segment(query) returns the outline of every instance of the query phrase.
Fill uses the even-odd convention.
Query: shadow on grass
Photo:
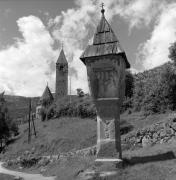
[[[8,139],[6,143],[5,142],[1,148],[0,146],[0,153],[4,153],[6,149],[7,146],[13,143],[16,143],[14,142],[20,138],[20,136],[16,136],[16,137]]]
[[[17,136],[9,139],[8,140],[6,143],[6,145],[9,145],[16,142],[19,138],[20,140],[20,135]]]
[[[120,122],[120,134],[122,135],[126,134],[131,131],[132,131],[134,127],[129,123],[126,121],[124,120]]]
[[[138,164],[142,164],[150,162],[162,161],[174,159],[176,158],[173,152],[171,151],[168,152],[156,155],[146,156],[140,157],[134,156],[136,157],[132,157],[129,159],[125,158],[123,159],[124,161],[124,166],[129,166]]]

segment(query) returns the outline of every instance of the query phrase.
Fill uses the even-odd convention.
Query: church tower
[[[63,49],[63,47],[60,53],[59,57],[56,63],[56,87],[55,96],[56,100],[59,98],[66,96],[68,93],[68,63],[65,56]]]

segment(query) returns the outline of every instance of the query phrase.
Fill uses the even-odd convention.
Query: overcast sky
[[[6,94],[12,94],[26,96],[41,96],[47,82],[54,93],[55,87],[55,64],[59,55],[61,47],[63,41],[65,54],[69,63],[69,73],[72,77],[72,93],[76,93],[75,88],[82,88],[86,93],[88,90],[86,71],[85,67],[79,58],[86,46],[92,42],[92,38],[101,16],[100,9],[101,0],[0,0],[0,91],[6,90]],[[111,25],[115,33],[126,53],[128,59],[132,67],[132,71],[141,71],[158,66],[168,61],[168,48],[176,39],[176,2],[171,0],[103,0],[105,7],[105,16]]]

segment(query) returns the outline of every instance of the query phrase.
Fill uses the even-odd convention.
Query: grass
[[[175,160],[176,154],[176,150],[175,152],[176,147],[176,143],[174,141],[173,144],[169,144],[156,145],[152,147],[145,149],[145,148],[140,150],[131,152],[129,151],[124,153],[124,157],[129,160],[128,161],[128,162],[124,168],[117,171],[117,176],[111,179],[114,180],[118,177],[118,180],[142,180],[140,179],[147,180],[166,180],[176,179],[176,170],[175,172],[176,166],[176,158]]]
[[[74,118],[70,118],[62,117],[64,118],[55,119],[44,122],[39,121],[38,119],[35,123],[37,133],[37,137],[36,139],[33,133],[32,137],[31,142],[32,143],[28,144],[28,123],[19,126],[20,132],[19,138],[9,145],[7,151],[5,155],[8,157],[17,157],[23,153],[27,150],[34,150],[36,154],[45,155],[57,154],[61,152],[67,152],[71,150],[85,148],[96,144],[96,137],[97,125],[95,120],[89,119]],[[165,121],[169,119],[169,113],[163,114],[158,114],[146,117],[139,113],[135,113],[131,114],[121,114],[121,121],[122,127],[128,126],[132,129],[129,129],[134,131],[150,125],[159,121]]]
[[[3,174],[0,173],[0,180],[14,180],[14,177],[9,175]]]
[[[67,152],[71,150],[85,148],[96,144],[96,121],[90,119],[70,118],[59,118],[61,119],[56,119],[44,122],[38,121],[40,120],[35,121],[36,130],[37,132],[37,139],[33,134],[32,137],[31,142],[32,143],[28,144],[28,125],[27,123],[20,126],[20,137],[13,143],[9,145],[7,151],[5,155],[9,157],[9,156],[14,157],[18,156],[23,153],[27,150],[32,150],[33,148],[36,154],[45,155],[58,154],[61,152]]]
[[[23,118],[28,114],[29,104],[29,98],[21,96],[5,95],[5,99],[7,103],[7,105],[9,112],[11,118],[15,119],[15,120],[19,118]],[[32,109],[34,113],[35,111],[35,110],[38,100],[39,102],[39,97],[33,97],[32,100]]]
[[[107,163],[99,164],[95,163],[95,157],[75,157],[63,160],[64,161],[58,161],[48,165],[45,173],[48,175],[57,175],[57,180],[78,179],[80,173],[87,169],[92,169],[99,171],[111,169],[117,171],[116,176],[109,177],[109,179],[114,180],[124,180],[165,180],[165,179],[169,180],[176,179],[176,158],[175,160],[176,152],[176,143],[172,141],[172,144],[159,144],[152,147],[140,149],[132,151],[124,151],[123,154],[125,164],[124,168],[116,169],[114,164],[105,164]],[[35,149],[35,154],[44,155],[58,154],[60,152],[67,152],[71,150],[84,148],[96,144],[96,121],[91,119],[69,118],[61,118],[59,119],[54,119],[46,122],[36,121],[35,123],[37,131],[37,138],[35,138],[33,134],[31,144],[28,144],[27,137],[28,139],[28,124],[21,125],[20,128],[21,135],[15,142],[9,145],[8,150],[5,155],[7,157],[16,157],[23,153],[26,150]],[[126,124],[132,126],[134,131],[161,121],[167,121],[171,118],[171,113],[152,115],[146,118],[142,114],[136,113],[131,114],[125,114],[121,115],[121,120],[123,125]],[[36,167],[30,169],[31,173],[36,171]],[[102,180],[98,176],[93,178],[96,180]]]
[[[137,113],[127,114],[125,113],[121,115],[121,121],[125,121],[129,123],[133,126],[134,130],[144,128],[158,122],[162,122],[167,121],[171,118],[173,113],[169,112],[161,114],[155,114],[148,116],[147,117],[142,114],[143,113],[135,112]]]
[[[57,180],[70,180],[68,179],[77,180],[84,180],[80,174],[86,170],[94,170],[97,172],[95,176],[93,176],[91,180],[167,180],[176,180],[176,140],[170,144],[161,144],[151,147],[133,151],[127,151],[123,152],[124,166],[120,168],[116,168],[115,163],[105,163],[95,162],[95,157],[78,157],[70,158],[64,161],[60,161],[50,165],[47,168],[47,174],[53,175],[57,175]],[[99,176],[99,172],[103,171],[116,171],[116,175],[108,177],[104,179]]]

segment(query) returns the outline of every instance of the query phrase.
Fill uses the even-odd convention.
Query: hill
[[[127,72],[126,83],[126,99],[123,106],[123,112],[130,109],[132,111],[142,111],[147,114],[156,113],[162,113],[168,110],[174,110],[176,107],[176,99],[175,95],[176,89],[176,69],[173,63],[169,62],[161,66],[139,73],[131,75]],[[28,107],[29,101],[28,97],[8,95],[5,96],[8,105],[10,114],[13,119],[22,118],[28,114]],[[82,111],[82,109],[78,109],[78,105],[80,108],[87,106],[89,111],[88,113],[92,113],[94,116],[94,110],[91,98],[88,97],[79,99],[78,96],[72,96],[72,102],[73,108],[71,105],[72,111]],[[58,115],[62,109],[62,111],[69,107],[70,108],[69,102],[70,98],[69,96],[55,104],[59,105],[63,105],[60,111],[60,107],[56,109]],[[32,100],[33,108],[33,112],[35,112],[36,105],[39,100],[39,97],[33,97]],[[70,109],[67,113],[67,116],[70,112]],[[76,102],[76,107],[75,105]]]
[[[28,114],[29,104],[29,98],[27,97],[19,96],[9,95],[5,95],[5,99],[7,103],[7,106],[9,111],[10,117],[14,119],[23,118]],[[34,113],[35,111],[35,110],[38,100],[39,102],[39,97],[35,97],[31,98],[32,100],[32,109]]]
[[[127,94],[126,99],[124,103],[125,110],[129,109],[134,112],[135,111],[141,111],[147,115],[154,113],[163,113],[167,111],[167,110],[171,110],[171,111],[176,109],[176,67],[173,63],[169,62],[160,66],[143,72],[128,76],[128,80],[126,84],[126,88],[127,90],[131,89],[128,93],[130,92],[130,95]]]
[[[34,147],[36,153],[41,155],[45,155],[58,154],[62,152],[67,152],[76,149],[80,149],[95,145],[96,143],[96,121],[95,121],[91,119],[69,118],[62,118],[58,119],[53,119],[49,121],[42,122],[38,120],[36,122],[35,120],[35,125],[37,133],[37,137],[33,136],[30,144],[28,144],[28,123],[23,124],[19,126],[20,135],[14,142],[14,143],[9,144],[6,154],[6,155],[11,156],[17,156],[23,154],[26,150],[31,151]]]
[[[33,132],[31,143],[28,144],[28,123],[23,124],[19,126],[19,131],[20,135],[16,138],[8,145],[6,153],[7,156],[17,156],[24,153],[26,151],[33,151],[38,154],[43,155],[49,155],[53,154],[55,155],[61,153],[65,153],[70,151],[75,150],[86,148],[92,146],[96,144],[97,134],[96,136],[97,130],[97,124],[95,119],[86,118],[82,119],[83,118],[76,118],[62,117],[60,118],[52,119],[48,121],[41,122],[40,120],[35,120],[35,126],[37,133],[37,137],[35,137],[32,128],[32,134]],[[146,128],[156,123],[161,122],[167,122],[170,118],[170,113],[160,114],[153,115],[146,117],[139,113],[135,113],[131,114],[121,114],[121,129],[122,137],[125,138],[129,134],[134,133],[135,134],[137,130],[141,129]]]
[[[94,163],[95,156],[83,156],[81,155],[77,156],[65,157],[61,154],[65,154],[82,149],[92,146],[96,144],[96,121],[92,119],[70,118],[63,117],[42,122],[38,120],[35,122],[37,133],[37,137],[33,136],[30,144],[28,144],[28,123],[19,126],[20,130],[20,134],[7,148],[5,154],[1,154],[1,158],[6,159],[15,159],[18,161],[26,157],[26,163],[28,158],[41,157],[41,156],[52,157],[51,155],[57,155],[58,159],[56,160],[42,160],[45,165],[40,165],[41,161],[36,165],[22,168],[22,171],[32,172],[36,172],[40,171],[51,176],[52,175],[57,175],[59,180],[63,180],[74,179],[88,168],[93,168],[98,170],[104,169],[113,168],[107,164],[101,164]],[[175,167],[174,164],[175,151],[173,151],[174,155],[171,152],[176,146],[170,142],[170,144],[166,143],[153,145],[143,149],[140,142],[136,149],[132,144],[131,148],[123,149],[123,157],[128,159],[127,166],[123,169],[114,169],[117,171],[119,179],[127,179],[131,180],[130,177],[138,179],[142,178],[145,174],[145,177],[149,176],[150,180],[156,179],[162,176],[158,173],[163,170],[167,170],[167,166],[172,169]],[[134,113],[130,114],[125,114],[121,115],[121,128],[124,124],[132,127],[128,133],[121,136],[123,141],[129,135],[133,140],[138,133],[143,131],[149,127],[154,128],[153,124],[157,124],[169,122],[175,116],[173,113],[157,114],[146,117],[139,113]],[[138,168],[142,171],[137,175],[133,175],[133,171],[137,172]],[[152,173],[152,168],[157,169],[155,174]],[[162,160],[162,169],[160,166],[161,162]],[[19,168],[19,164],[18,166],[12,168]],[[143,165],[139,164],[144,161]],[[172,143],[176,142],[172,139]],[[151,157],[146,159],[145,157]],[[168,177],[168,170],[167,175]]]

